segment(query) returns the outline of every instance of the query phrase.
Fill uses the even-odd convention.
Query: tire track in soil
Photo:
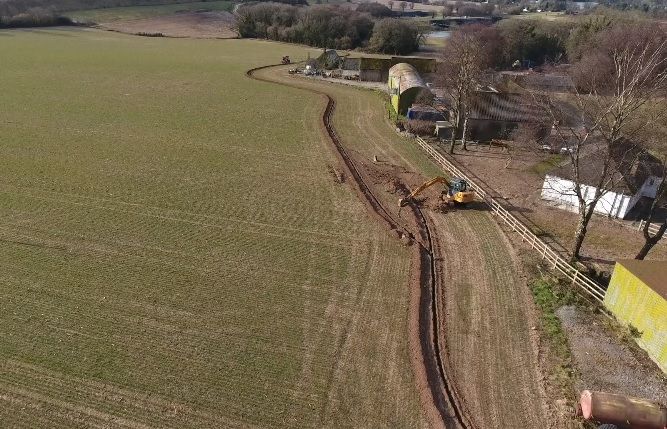
[[[411,206],[412,222],[417,228],[417,238],[410,228],[396,219],[382,204],[363,177],[362,173],[340,140],[332,124],[332,118],[335,108],[335,100],[326,92],[256,76],[257,71],[279,66],[267,65],[248,70],[246,74],[249,78],[270,83],[288,86],[318,94],[326,100],[326,106],[323,113],[322,120],[324,131],[334,147],[338,160],[346,175],[354,179],[350,183],[355,193],[377,220],[395,234],[399,238],[408,237],[410,241],[415,240],[418,245],[413,246],[410,295],[409,338],[413,369],[422,405],[432,427],[437,428],[476,429],[451,378],[452,372],[447,363],[442,361],[437,304],[435,300],[437,288],[434,251],[431,232],[426,218],[418,207]]]

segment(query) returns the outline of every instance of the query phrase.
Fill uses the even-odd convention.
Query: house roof
[[[579,161],[579,182],[585,185],[592,186],[596,186],[602,174],[603,165],[602,164],[603,158],[596,153],[580,156]],[[621,173],[616,165],[611,165],[615,175],[608,182],[612,184],[607,191],[629,195],[633,195],[637,189],[633,183],[632,183]],[[574,175],[572,169],[572,164],[568,162],[565,164],[549,173],[550,176],[555,176],[563,179],[574,180]]]
[[[655,261],[633,260],[620,260],[616,262],[624,267],[645,284],[667,301],[667,261]]]
[[[572,80],[566,73],[541,73],[530,71],[501,71],[499,75],[510,79],[515,82],[520,86],[525,88],[534,89],[552,92],[570,92],[575,88]]]
[[[471,101],[469,119],[500,121],[509,122],[538,122],[543,119],[544,115],[540,114],[540,110],[535,108],[526,97],[520,94],[508,93],[500,93],[492,91],[484,92],[479,91],[475,93]]]
[[[614,171],[610,181],[611,186],[606,190],[633,196],[650,176],[660,177],[662,173],[660,161],[637,146],[626,147],[619,146],[618,154],[611,159],[610,168]],[[589,151],[584,155],[580,154],[579,163],[579,179],[582,184],[593,186],[597,185],[601,176],[606,155],[601,154],[602,147],[595,148],[596,142],[594,141],[582,147],[580,152]],[[549,175],[571,180],[573,179],[572,165],[567,163],[549,173]]]

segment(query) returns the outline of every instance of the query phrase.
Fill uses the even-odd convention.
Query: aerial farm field
[[[521,275],[520,265],[510,243],[482,204],[471,204],[467,210],[434,210],[438,189],[421,205],[429,218],[434,242],[439,293],[439,306],[442,317],[439,321],[443,360],[448,361],[451,378],[472,421],[478,428],[497,427],[527,428],[538,427],[551,418],[537,360],[538,349],[533,328],[537,323],[529,289]],[[444,174],[421,151],[413,141],[395,134],[380,108],[381,100],[379,94],[366,90],[361,91],[344,85],[287,76],[284,69],[270,68],[256,73],[259,77],[279,83],[325,93],[334,98],[338,105],[333,121],[338,134],[387,211],[407,224],[409,215],[405,208],[402,215],[396,203],[400,194],[392,187],[397,179],[413,190],[426,178]],[[445,427],[457,428],[445,419]]]
[[[321,138],[321,98],[312,93],[246,78],[246,69],[279,61],[282,54],[305,59],[304,48],[256,41],[142,38],[92,30],[0,31],[2,66],[0,117],[0,345],[0,421],[3,427],[364,427],[425,427],[407,342],[410,251],[370,218],[356,195],[333,174],[337,161],[329,144]]]
[[[233,7],[232,1],[228,0],[216,0],[212,1],[204,1],[188,3],[181,3],[161,5],[139,6],[93,9],[67,12],[66,15],[77,21],[85,22],[106,23],[118,21],[148,18],[165,15],[198,11],[198,10],[215,11],[231,11]]]

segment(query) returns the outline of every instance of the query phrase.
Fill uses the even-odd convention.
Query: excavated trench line
[[[420,241],[403,225],[395,219],[374,194],[342,144],[332,124],[332,118],[335,107],[335,100],[325,92],[258,77],[253,74],[259,70],[279,66],[269,65],[251,69],[246,72],[247,76],[252,79],[306,90],[326,97],[327,103],[322,119],[329,138],[333,144],[342,164],[354,181],[353,187],[364,204],[392,231],[405,234],[419,243],[413,254],[413,271],[411,279],[418,281],[417,287],[419,292],[416,306],[411,305],[411,322],[418,318],[418,328],[409,330],[418,333],[418,339],[410,338],[411,345],[419,345],[421,359],[412,358],[415,372],[415,376],[419,379],[419,374],[424,374],[430,391],[430,404],[424,404],[431,421],[435,410],[439,416],[439,422],[432,421],[435,427],[476,429],[471,418],[462,406],[463,402],[451,378],[448,362],[443,362],[441,351],[437,305],[436,261],[432,234],[426,218],[419,207],[410,205],[418,230]]]

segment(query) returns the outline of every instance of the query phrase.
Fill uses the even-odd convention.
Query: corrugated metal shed
[[[391,103],[397,113],[406,114],[407,110],[415,100],[419,93],[424,90],[428,91],[426,84],[418,72],[412,65],[405,63],[400,63],[393,66],[389,69],[388,84],[389,91],[391,98]]]
[[[667,372],[667,262],[653,261],[622,260],[617,262],[603,304],[623,323],[634,327],[642,334],[636,341],[649,355],[666,374]]]
[[[404,92],[416,87],[423,88],[427,88],[426,84],[417,71],[412,65],[405,63],[400,63],[393,66],[389,69],[389,79],[393,79],[394,82],[397,82],[397,86],[393,86],[399,89],[399,93],[403,94]]]
[[[519,94],[491,92],[480,92],[475,93],[472,99],[470,109],[469,118],[483,120],[513,122],[538,122],[545,119],[545,114],[540,113],[540,109],[536,108],[531,102],[530,98]]]

